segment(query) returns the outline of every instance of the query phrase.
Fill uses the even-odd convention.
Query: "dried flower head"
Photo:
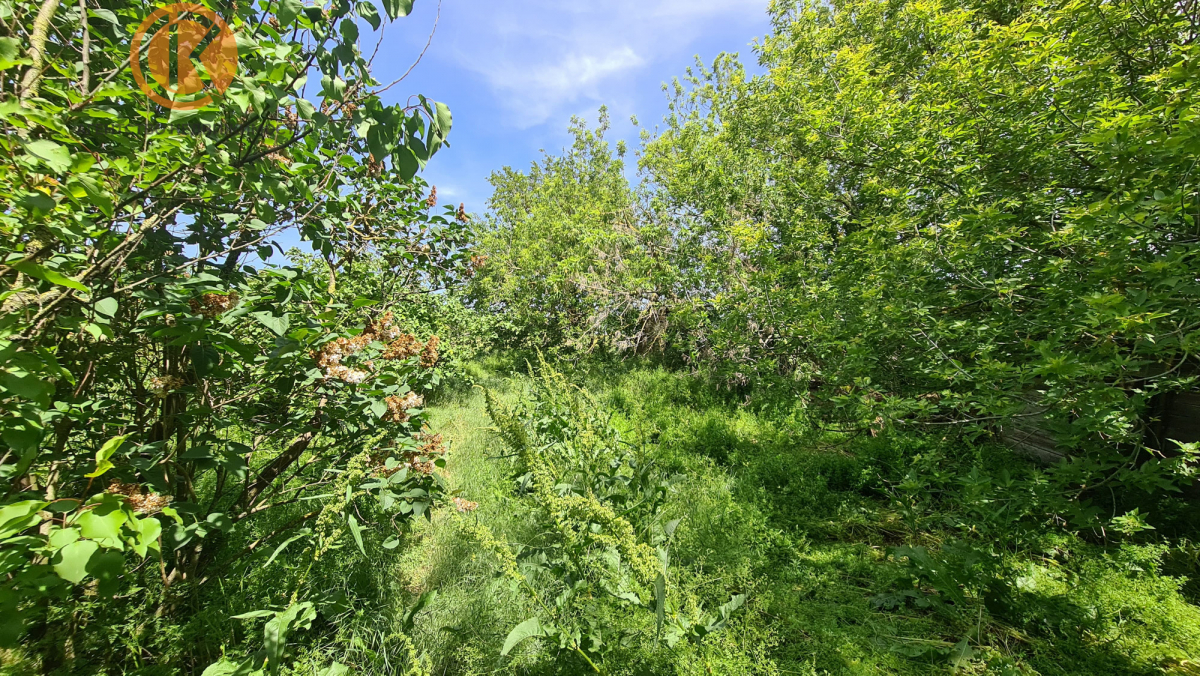
[[[465,203],[460,203],[460,204],[456,213],[456,220],[461,223],[465,224],[469,222],[469,218],[465,210]]]
[[[237,305],[239,298],[235,291],[228,294],[207,293],[202,295],[199,299],[189,299],[189,305],[194,314],[202,315],[207,319],[213,319]]]
[[[437,203],[437,190],[436,186],[432,186],[430,193],[425,202],[428,208],[432,208],[436,207]]]
[[[453,501],[456,511],[460,513],[469,513],[474,511],[479,507],[479,503],[466,500],[456,496]]]
[[[411,392],[402,397],[398,396],[387,397],[385,401],[387,406],[387,410],[382,419],[387,422],[402,423],[407,422],[410,418],[408,410],[421,407],[424,403],[424,399],[415,393]]]
[[[171,393],[183,387],[185,383],[181,378],[174,376],[156,376],[150,378],[147,382],[147,389],[157,398],[164,399]]]
[[[437,336],[433,336],[425,346],[421,353],[420,360],[420,365],[424,368],[432,368],[437,364],[439,357],[438,349],[439,339]]]
[[[399,337],[400,333],[393,323],[395,317],[389,312],[377,320],[369,322],[360,335],[352,338],[340,337],[324,345],[312,354],[318,365],[329,379],[338,379],[348,383],[360,384],[370,377],[371,373],[365,370],[352,368],[343,365],[343,360],[357,353],[372,342],[393,340]],[[367,366],[373,369],[373,364]]]
[[[136,484],[113,481],[106,490],[106,493],[123,496],[135,512],[142,514],[152,514],[157,513],[172,502],[173,497],[168,495],[161,495],[157,493],[145,493],[140,485]]]
[[[269,25],[275,30],[279,30],[281,27],[279,20],[275,16],[271,16],[268,20]]]
[[[414,435],[414,438],[419,444],[420,453],[426,456],[440,456],[445,454],[444,441],[442,435],[421,432]]]
[[[489,257],[480,255],[471,255],[469,262],[469,266],[472,274],[479,271],[481,269],[486,265]]]

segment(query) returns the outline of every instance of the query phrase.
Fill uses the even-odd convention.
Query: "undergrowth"
[[[807,420],[803,401],[730,399],[698,377],[646,365],[577,365],[568,377],[542,365],[531,379],[519,362],[495,359],[473,368],[481,389],[461,392],[433,409],[435,420],[457,441],[448,481],[479,509],[434,519],[404,556],[400,574],[412,598],[435,589],[438,595],[415,621],[414,640],[437,674],[578,674],[596,670],[614,674],[895,674],[962,673],[1029,674],[1193,674],[1200,651],[1200,610],[1186,576],[1196,574],[1195,544],[1145,531],[1128,535],[1073,532],[1038,506],[1039,466],[996,446],[974,446],[954,437],[883,431],[874,436],[847,437],[816,430]],[[563,553],[549,498],[529,474],[539,461],[555,472],[553,496],[591,496],[630,523],[640,545],[669,551],[663,627],[659,629],[654,585],[626,569],[627,598],[602,578],[633,566],[611,543],[593,541],[573,556]],[[614,476],[623,488],[646,480],[657,492],[650,510],[614,499]],[[739,599],[723,626],[666,639],[672,625],[696,627]],[[539,616],[545,627],[500,656],[513,629]],[[602,449],[591,466],[573,451]],[[499,423],[487,414],[484,389],[492,394]],[[653,466],[653,480],[637,479],[638,466]],[[592,520],[591,533],[600,537],[609,528]]]

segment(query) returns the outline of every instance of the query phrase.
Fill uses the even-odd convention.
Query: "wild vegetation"
[[[485,214],[443,205],[418,172],[450,138],[450,108],[417,95],[396,106],[372,75],[371,33],[411,13],[412,0],[306,5],[296,0],[212,4],[236,37],[238,76],[206,104],[166,109],[134,85],[131,35],[147,8],[117,0],[0,0],[0,278],[0,672],[15,674],[865,674],[869,673],[1200,674],[1200,438],[1195,425],[1200,319],[1197,81],[1200,2],[1178,0],[774,0],[754,77],[730,54],[672,84],[663,125],[643,132],[639,150],[609,144],[607,110],[595,128],[573,120],[573,145],[522,170],[497,170]],[[283,252],[272,241],[288,229],[308,244]],[[196,80],[213,84],[222,74],[194,62]]]

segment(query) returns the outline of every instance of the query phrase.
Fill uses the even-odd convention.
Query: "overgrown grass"
[[[1036,475],[1036,467],[998,447],[974,448],[956,439],[885,432],[877,437],[844,438],[812,429],[801,402],[731,401],[697,377],[644,366],[578,368],[574,376],[615,413],[623,439],[645,446],[673,479],[663,518],[681,520],[672,549],[673,583],[690,598],[718,603],[732,591],[748,594],[747,605],[726,630],[699,640],[628,655],[624,664],[608,664],[611,673],[825,674],[922,674],[948,672],[1015,674],[1191,674],[1200,651],[1200,611],[1182,590],[1185,580],[1163,573],[1164,560],[1178,573],[1195,549],[1159,543],[1150,535],[1104,543],[1047,524],[1030,525],[1029,519],[998,522],[980,515],[1003,507],[991,503],[1004,476]],[[549,641],[528,641],[506,659],[498,656],[507,632],[537,610],[498,573],[496,561],[460,530],[463,517],[444,514],[422,529],[402,560],[400,577],[411,596],[436,588],[438,596],[416,623],[415,642],[432,659],[432,674],[582,673],[581,665]],[[515,493],[513,460],[493,432],[478,389],[443,401],[434,408],[433,425],[456,442],[448,470],[453,489],[482,506],[466,519],[476,520],[510,543],[528,542],[539,524]],[[510,361],[494,360],[475,371],[481,383],[511,402],[529,396],[526,379]],[[989,489],[969,489],[987,478]]]

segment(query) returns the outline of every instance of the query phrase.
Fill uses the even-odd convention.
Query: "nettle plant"
[[[400,333],[377,298],[335,302],[335,275],[355,257],[386,246],[413,286],[429,287],[462,263],[448,217],[431,214],[415,172],[445,143],[452,119],[445,105],[416,96],[405,105],[385,105],[359,40],[360,28],[381,29],[384,17],[371,2],[305,6],[298,0],[210,4],[236,34],[240,70],[230,87],[199,109],[166,111],[131,85],[130,36],[147,10],[139,3],[88,0],[74,5],[0,1],[0,297],[0,639],[11,645],[27,630],[45,632],[45,600],[162,588],[164,611],[237,560],[306,536],[315,557],[343,535],[361,545],[371,515],[382,515],[379,528],[399,529],[437,504],[441,488],[433,474],[443,450],[439,438],[422,432],[421,395],[437,357],[437,343]],[[270,257],[273,236],[288,228],[297,228],[326,262],[328,275],[248,264],[248,256]],[[221,547],[268,512],[291,516],[246,549]],[[409,14],[412,0],[385,0],[382,9],[390,21]],[[194,63],[206,84],[211,75]]]

